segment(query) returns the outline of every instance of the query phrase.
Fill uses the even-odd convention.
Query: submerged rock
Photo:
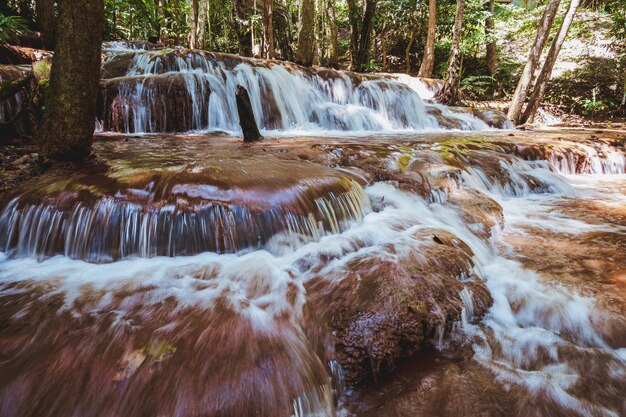
[[[465,290],[472,294],[473,308],[471,314],[481,316],[491,304],[490,293],[480,278],[471,275],[473,253],[462,241],[451,234],[442,230],[423,229],[409,236],[404,244],[387,246],[375,254],[360,255],[338,270],[323,270],[324,274],[306,284],[308,298],[316,314],[320,315],[333,331],[337,357],[344,370],[347,383],[354,385],[366,382],[394,369],[398,361],[417,352],[423,344],[432,341],[437,331],[441,331],[460,319],[464,304],[460,293]],[[433,236],[437,237],[441,243],[435,243]]]

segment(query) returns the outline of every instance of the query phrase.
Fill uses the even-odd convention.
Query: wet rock
[[[439,127],[446,129],[463,129],[463,124],[460,119],[446,117],[443,113],[441,109],[431,106],[427,106],[426,109],[427,113],[432,116],[437,120]]]
[[[472,290],[476,315],[480,316],[492,302],[489,293],[481,279],[470,276],[472,252],[462,241],[451,234],[440,230],[422,230],[415,233],[403,244],[385,246],[380,253],[358,256],[339,270],[325,271],[323,275],[306,284],[308,299],[314,309],[334,332],[337,357],[345,372],[346,381],[353,385],[372,380],[393,369],[399,360],[413,354],[432,337],[439,326],[448,326],[459,319],[463,304],[459,293],[466,287]],[[442,244],[434,243],[432,237],[435,233]]]
[[[458,213],[474,234],[487,241],[492,237],[492,231],[504,227],[504,219],[503,210],[499,203],[478,190],[472,189],[456,189],[450,196],[446,204],[451,207]]]
[[[511,122],[503,112],[497,110],[472,108],[472,114],[476,117],[482,120],[491,127],[499,129],[510,129],[514,127]]]
[[[301,324],[302,290],[292,284],[286,284],[287,294],[273,295],[271,286],[257,285],[268,280],[264,270],[246,275],[245,279],[257,284],[253,291],[239,295],[237,277],[224,274],[212,277],[212,282],[199,282],[193,278],[203,269],[191,261],[185,266],[172,267],[162,275],[174,285],[182,280],[196,283],[198,292],[206,295],[205,300],[190,304],[174,296],[159,298],[159,291],[149,285],[138,286],[136,282],[154,274],[149,268],[141,277],[121,272],[126,285],[100,288],[85,285],[76,292],[74,302],[64,306],[63,290],[49,294],[53,288],[59,290],[57,283],[15,285],[21,296],[3,294],[0,322],[4,323],[0,352],[6,360],[1,365],[0,392],[25,392],[31,394],[14,396],[10,407],[22,417],[41,417],[43,404],[50,415],[70,415],[78,413],[85,416],[122,415],[198,415],[216,417],[267,416],[288,416],[294,414],[294,400],[306,395],[303,401],[316,401],[317,389],[330,405],[329,369],[317,355],[315,335]],[[215,285],[216,280],[224,286],[222,293]],[[265,326],[251,318],[260,316]],[[282,303],[271,301],[277,299],[291,299]],[[28,349],[24,349],[25,340],[31,340]],[[41,383],[42,375],[48,375],[46,383]],[[24,304],[24,293],[29,301],[27,308]],[[179,288],[194,298],[193,292]]]
[[[196,91],[189,91],[185,78],[176,74],[163,74],[163,75],[129,77],[115,78],[101,81],[98,118],[103,121],[104,130],[123,132],[156,132],[180,132],[194,129],[194,101],[192,97],[192,92],[204,97],[195,101],[204,107],[208,106],[210,91],[208,85],[204,85]],[[207,111],[197,113],[203,114],[205,119],[200,122],[206,123]]]
[[[126,75],[130,69],[133,59],[134,55],[133,53],[124,54],[116,55],[109,57],[103,60],[101,68],[101,78],[104,79],[122,77]]]
[[[416,357],[404,362],[403,367],[386,380],[360,391],[356,397],[347,399],[348,407],[357,416],[429,417],[436,416],[443,417],[476,416],[504,417],[514,415],[513,405],[518,397],[521,403],[525,392],[516,387],[505,387],[494,378],[491,372],[470,359],[459,359],[461,355],[472,356],[465,348],[460,354],[450,357],[440,357],[435,354],[425,360]]]
[[[0,43],[0,64],[13,64],[11,65],[29,64],[53,56],[52,52],[44,50],[31,48],[3,43]]]

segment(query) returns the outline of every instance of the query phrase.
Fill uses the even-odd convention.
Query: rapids
[[[125,136],[102,134],[94,144],[98,162],[70,172],[60,167],[2,197],[0,276],[0,416],[118,416],[122,415],[261,416],[621,416],[626,414],[626,192],[624,139],[618,135],[594,136],[573,132],[513,133],[492,131],[316,138],[269,137],[262,143],[245,146],[232,137],[201,134]]]

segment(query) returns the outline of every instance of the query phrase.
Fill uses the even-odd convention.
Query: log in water
[[[246,89],[242,85],[237,85],[236,94],[236,98],[239,121],[245,142],[251,142],[258,141],[263,139],[258,129],[249,95]]]

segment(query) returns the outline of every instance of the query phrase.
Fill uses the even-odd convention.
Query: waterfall
[[[139,51],[111,55],[103,63],[104,82],[102,88],[101,109],[99,118],[105,130],[133,133],[182,131],[214,131],[239,132],[235,95],[236,86],[240,84],[248,90],[257,122],[261,129],[268,131],[286,131],[306,133],[341,132],[422,131],[445,128],[478,130],[487,129],[496,122],[489,113],[461,109],[453,110],[444,106],[425,103],[420,95],[432,96],[432,86],[416,78],[383,74],[367,75],[321,68],[304,68],[293,64],[249,59],[232,55],[180,50]],[[510,125],[500,122],[503,128]]]
[[[341,405],[354,400],[355,363],[374,373],[394,364],[410,369],[411,355],[432,344],[443,353],[406,383],[385,376],[373,387],[382,394],[366,400],[387,405],[365,415],[396,415],[397,406],[412,411],[411,394],[437,405],[458,381],[479,386],[481,396],[461,399],[460,416],[468,406],[512,407],[515,415],[622,415],[625,378],[623,296],[619,291],[619,262],[624,259],[623,236],[624,153],[609,142],[559,142],[548,149],[534,136],[506,143],[497,131],[493,137],[460,134],[346,138],[323,144],[295,140],[286,145],[250,148],[230,139],[200,136],[96,141],[94,147],[106,171],[47,173],[8,197],[0,218],[0,319],[4,326],[0,391],[21,416],[41,416],[41,403],[50,404],[50,415],[116,416],[121,415],[245,415],[318,416],[351,415]],[[441,368],[449,384],[439,390],[436,382]],[[482,395],[504,386],[510,396]],[[345,167],[338,170],[311,161]]]

